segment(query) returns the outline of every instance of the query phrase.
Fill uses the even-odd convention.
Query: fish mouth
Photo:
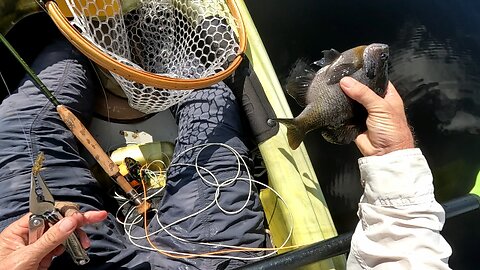
[[[367,77],[372,80],[376,80],[380,78],[378,76],[386,73],[388,66],[389,50],[389,46],[385,44],[378,43],[374,43],[367,46],[364,51],[363,58],[364,64],[363,68]]]

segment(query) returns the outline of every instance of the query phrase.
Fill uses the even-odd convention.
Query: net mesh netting
[[[195,79],[208,77],[226,69],[231,61],[236,57],[239,47],[233,25],[237,23],[230,13],[227,3],[223,0],[69,0],[65,0],[73,16],[72,24],[78,28],[83,36],[115,60],[140,70],[174,78]],[[164,110],[184,99],[192,91],[186,90],[172,90],[162,89],[136,82],[113,73],[111,73],[127,96],[130,106],[144,113],[152,113]]]

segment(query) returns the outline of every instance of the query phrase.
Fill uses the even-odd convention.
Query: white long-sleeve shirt
[[[352,238],[351,248],[347,263],[347,270],[366,269],[419,269],[423,270],[434,269],[449,269],[448,260],[452,252],[451,248],[440,233],[445,220],[445,214],[444,210],[434,197],[433,178],[426,160],[419,149],[408,149],[396,151],[382,156],[372,156],[359,159],[359,166],[361,174],[361,181],[365,188],[364,193],[360,200],[358,214],[360,220]]]

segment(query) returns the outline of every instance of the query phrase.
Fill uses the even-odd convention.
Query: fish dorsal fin
[[[303,59],[301,59],[296,62],[287,79],[287,83],[286,87],[287,93],[295,99],[299,105],[305,107],[306,105],[306,94],[310,85],[313,80],[315,76],[315,70]]]
[[[326,50],[322,51],[322,52],[324,56],[323,58],[317,61],[316,61],[312,63],[320,67],[323,67],[332,63],[337,59],[340,57],[341,53],[334,49],[329,49],[331,50]]]

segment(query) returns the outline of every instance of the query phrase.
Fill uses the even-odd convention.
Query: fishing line
[[[46,9],[43,4],[38,1],[39,0],[34,0],[37,5],[46,13],[48,14],[47,10]]]
[[[136,191],[120,173],[118,167],[104,151],[95,139],[77,117],[65,106],[60,104],[60,103],[53,95],[34,72],[26,63],[0,32],[0,40],[16,58],[18,62],[22,65],[35,84],[51,103],[55,105],[57,112],[61,119],[74,135],[95,159],[98,163],[117,185],[121,187],[124,192],[130,197],[136,206],[139,213],[142,213],[146,211],[150,208],[150,203],[146,201],[141,201],[138,197]]]
[[[0,40],[14,56],[17,60],[23,67],[27,73],[33,81],[33,82],[39,89],[47,98],[52,103],[56,106],[60,106],[60,103],[53,95],[38,77],[35,73],[22,58],[5,38],[0,32]]]
[[[229,248],[244,248],[251,249],[247,247],[245,247],[228,245],[217,243],[197,242],[190,241],[186,240],[174,235],[166,229],[166,227],[171,225],[163,226],[160,221],[158,216],[156,216],[156,219],[160,226],[171,236],[178,240],[185,242],[193,243],[211,246],[219,246]],[[285,201],[283,199],[279,194],[269,187],[260,182],[253,179],[243,178],[239,178],[236,180],[241,180],[255,182],[253,183],[259,184],[271,190],[278,196],[280,196],[282,202],[286,205]],[[291,236],[291,232],[287,237],[283,244],[278,248],[280,248],[285,246]],[[288,205],[287,208],[289,212],[291,215],[291,213],[288,208]],[[261,250],[265,250],[262,247]],[[293,221],[293,216],[292,219]],[[258,248],[253,248],[256,249]]]
[[[167,166],[163,160],[154,160],[150,162],[145,164],[141,167],[140,168],[140,175],[141,179],[145,179],[145,177],[148,177],[152,179],[165,178],[166,178],[166,170],[160,170],[156,171],[148,169],[154,164],[159,163],[163,165],[162,167],[166,168]],[[160,187],[162,188],[157,188],[157,190],[153,193],[151,195],[147,196],[147,200],[149,200],[155,197],[161,193],[165,187],[165,186]],[[120,200],[124,202],[126,201],[128,203],[129,199],[128,199],[121,195],[116,191],[114,191],[115,196],[114,197],[115,199]],[[165,157],[168,161],[168,163],[170,163],[170,159],[169,158],[166,154],[162,152],[161,154],[165,156]],[[127,204],[122,204],[117,211],[119,214],[119,210],[123,210],[121,209],[127,205]],[[148,187],[147,192],[155,188]]]
[[[132,226],[137,224],[142,220],[135,221],[137,217],[131,223],[127,222],[134,213],[135,208],[132,208],[130,204],[130,200],[119,194],[115,190],[115,194],[114,198],[123,202],[117,210],[115,215],[117,222],[125,226]],[[142,174],[146,174],[153,178],[157,179],[159,177],[166,177],[166,170],[162,170],[156,171],[150,170],[149,167],[156,163],[160,163],[166,167],[166,164],[161,160],[154,160],[142,166],[140,170],[141,179],[144,179]],[[146,197],[146,201],[154,198],[157,196],[164,190],[165,186],[161,186],[163,187],[159,188],[154,192]],[[121,211],[123,214],[125,206],[129,206],[129,209],[125,210],[126,214],[124,220],[122,220],[119,218]],[[165,157],[169,160],[168,156],[166,154],[162,153]],[[152,188],[148,188],[145,192],[154,189]],[[157,212],[157,210],[152,208],[152,212],[153,211]],[[144,218],[140,214],[139,217]]]
[[[33,166],[35,161],[33,157],[33,152],[32,148],[33,146],[29,136],[28,136],[26,131],[24,127],[24,122],[21,120],[17,110],[10,104],[6,102],[3,104],[8,104],[9,107],[12,108],[19,123],[22,129],[22,134],[23,132],[26,141],[27,149],[28,153],[30,153],[30,157],[32,165]],[[0,76],[4,84],[8,94],[8,96],[11,96],[12,94],[2,73],[0,71]]]
[[[235,149],[225,144],[216,143],[214,144],[205,144],[192,147],[180,153],[173,161],[190,151],[200,148],[200,150],[195,158],[195,164],[177,163],[173,162],[169,168],[177,166],[184,166],[194,167],[197,173],[203,182],[216,188],[214,199],[207,207],[167,225],[163,225],[160,221],[157,209],[153,210],[157,213],[157,221],[161,227],[161,229],[152,233],[148,233],[148,227],[146,215],[146,210],[143,217],[145,236],[139,239],[146,238],[151,247],[145,247],[135,243],[133,236],[131,234],[131,228],[142,220],[141,216],[135,218],[129,223],[130,218],[134,213],[133,209],[128,211],[124,224],[124,227],[129,236],[129,240],[135,245],[144,249],[153,250],[174,258],[210,257],[221,258],[229,258],[243,260],[256,260],[270,256],[274,254],[280,249],[284,248],[291,236],[294,228],[291,226],[288,236],[282,245],[277,248],[257,248],[241,247],[219,244],[201,242],[196,244],[211,246],[214,245],[228,248],[229,249],[209,252],[200,254],[172,251],[161,250],[150,240],[150,236],[158,233],[164,231],[176,239],[186,242],[195,243],[174,235],[166,229],[170,227],[205,211],[214,205],[218,206],[220,210],[226,214],[236,214],[242,211],[248,204],[251,198],[253,182],[272,190],[286,206],[290,215],[291,224],[293,224],[293,217],[284,199],[275,191],[272,188],[252,179],[245,161]],[[206,149],[213,146],[226,147],[237,159],[237,171],[235,176],[220,182],[214,174],[207,169],[198,165],[198,160],[201,153]],[[221,206],[219,199],[221,189],[232,185],[239,180],[248,181],[249,187],[249,192],[244,204],[238,210],[228,210]],[[23,60],[20,61],[29,74],[40,89],[53,104],[60,105],[57,99],[50,93],[46,87]],[[232,256],[223,256],[218,254],[237,252],[243,251],[272,251],[271,253],[253,258],[247,258]],[[142,180],[144,202],[146,202],[147,196],[147,190],[144,181]],[[240,177],[242,164],[245,167],[248,178],[244,178]],[[17,53],[11,48],[2,35],[2,40],[20,60],[21,59]],[[210,182],[203,173],[207,173],[215,182]]]
[[[183,252],[170,251],[162,250],[155,246],[149,237],[163,230],[176,239],[187,242],[194,243],[173,235],[167,228],[203,212],[214,205],[216,205],[226,214],[237,214],[247,207],[251,197],[253,183],[257,183],[270,189],[278,196],[288,209],[285,200],[275,191],[271,188],[251,178],[251,176],[245,161],[233,148],[227,145],[217,143],[215,144],[206,144],[193,147],[182,152],[176,158],[190,151],[201,148],[195,159],[195,164],[175,163],[168,168],[178,166],[190,166],[195,168],[202,181],[216,188],[214,199],[207,207],[167,225],[163,225],[160,221],[158,215],[158,210],[154,210],[157,214],[157,220],[162,229],[153,233],[148,233],[148,227],[146,215],[146,211],[143,212],[143,216],[145,236],[152,248],[142,247],[142,248],[156,251],[171,257],[180,258],[205,257],[228,258],[243,260],[256,260],[270,256],[276,253],[277,250],[284,248],[290,238],[293,231],[292,227],[287,238],[279,248],[256,248],[240,247],[221,244],[207,243],[201,242],[195,244],[222,246],[230,249],[209,252],[201,254],[195,254]],[[213,173],[198,165],[198,159],[201,152],[212,146],[224,147],[231,151],[237,158],[237,171],[235,176],[224,181],[220,182]],[[236,210],[228,210],[221,206],[219,199],[221,188],[227,187],[235,183],[238,180],[248,181],[249,187],[248,197],[242,207]],[[37,86],[48,99],[56,106],[61,105],[58,101],[36,75],[21,58],[3,37],[1,34],[2,41],[11,51],[17,58]],[[218,254],[247,251],[268,251],[274,251],[265,255],[253,258],[247,258],[232,256],[222,256]],[[128,222],[129,218],[134,213],[132,208],[127,214],[126,222],[123,223],[129,234],[129,238],[132,243],[137,246],[141,246],[134,242],[131,233],[131,229],[133,225],[138,223],[142,219],[134,218],[132,222]],[[239,177],[242,164],[245,168],[249,178],[243,178]],[[144,181],[142,180],[144,203],[147,198],[147,190]],[[214,182],[207,180],[202,171],[211,176]],[[291,224],[293,224],[293,217],[289,209]]]
[[[88,60],[96,76],[102,90],[102,94],[104,95],[105,99],[105,103],[107,110],[107,122],[111,125],[110,117],[110,113],[108,109],[109,107],[108,97],[107,96],[106,91],[98,73],[92,60],[88,58]],[[37,5],[47,14],[48,14],[48,12],[43,3],[39,2],[38,0],[34,0]],[[65,2],[68,4],[68,1]]]
[[[98,82],[101,88],[102,94],[105,99],[105,105],[107,117],[106,121],[111,130],[113,127],[112,122],[110,116],[110,109],[109,111],[110,105],[108,97],[107,92],[107,91],[100,77],[99,71],[100,72],[104,72],[102,71],[97,69],[91,59],[87,58],[94,72]],[[113,144],[113,140],[112,137],[108,137],[108,141],[104,144],[107,144],[104,146],[107,150],[107,152],[111,152],[113,148],[114,149],[118,148]]]
[[[93,71],[94,71],[98,82],[101,88],[103,96],[104,96],[105,100],[105,105],[107,109],[107,122],[110,123],[111,123],[110,118],[110,111],[108,110],[109,106],[108,98],[105,87],[104,86],[99,74],[93,62],[89,59],[88,59]]]
[[[167,225],[163,225],[160,221],[157,208],[152,210],[156,213],[156,220],[162,229],[152,233],[148,233],[148,229],[146,215],[146,210],[143,217],[140,215],[130,220],[135,213],[133,208],[128,211],[124,222],[120,221],[125,227],[129,233],[129,238],[133,244],[138,245],[131,234],[131,229],[134,224],[138,224],[143,218],[144,224],[145,236],[139,239],[146,238],[149,243],[152,247],[141,247],[143,248],[157,251],[163,253],[167,256],[179,258],[204,257],[229,258],[244,260],[256,260],[273,255],[278,250],[284,248],[291,236],[294,228],[290,228],[289,236],[279,248],[256,248],[242,247],[204,242],[196,243],[201,245],[226,247],[230,249],[209,252],[201,254],[161,250],[151,242],[150,236],[158,233],[164,231],[179,241],[194,243],[194,242],[176,236],[166,229],[170,227],[205,211],[216,204],[222,212],[230,215],[239,213],[246,208],[250,201],[252,192],[253,182],[270,189],[277,195],[287,208],[290,216],[291,224],[293,224],[293,217],[284,199],[275,190],[264,184],[252,179],[246,163],[240,155],[231,147],[226,144],[216,144],[208,144],[193,147],[182,152],[177,158],[188,151],[193,151],[194,149],[201,148],[195,159],[195,165],[182,163],[174,164],[169,167],[182,166],[187,166],[194,167],[202,181],[216,188],[214,199],[210,205],[203,209]],[[227,148],[237,157],[237,171],[235,176],[220,182],[214,174],[207,169],[198,165],[199,154],[206,149],[213,146],[218,146]],[[238,180],[243,181],[247,181],[249,185],[249,190],[247,198],[242,206],[236,210],[228,210],[220,205],[219,198],[221,189],[232,185]],[[36,75],[33,70],[29,67],[10,45],[2,35],[0,35],[1,40],[7,47],[22,65],[35,84],[48,99],[52,103],[56,106],[61,104],[53,95]],[[273,251],[272,253],[254,258],[247,258],[232,256],[222,256],[217,254],[237,252],[243,251]],[[144,181],[140,181],[142,182],[144,201],[155,196],[161,192],[161,189],[152,195],[148,196]],[[242,164],[246,168],[247,178],[239,177]],[[210,175],[214,182],[209,181],[204,174]],[[122,208],[126,206],[128,202],[122,204]]]
[[[153,244],[150,238],[151,234],[150,235],[146,229],[147,240],[152,247],[153,248],[143,247],[143,248],[159,252],[167,256],[175,258],[189,258],[200,257],[221,258],[225,258],[243,260],[256,260],[268,257],[274,255],[278,250],[294,248],[307,245],[309,244],[285,246],[292,234],[294,228],[291,228],[287,237],[284,242],[280,247],[272,248],[253,248],[249,247],[233,246],[215,243],[205,243],[201,242],[199,243],[190,241],[176,237],[169,233],[172,236],[179,240],[183,240],[185,242],[192,242],[190,243],[209,245],[226,247],[230,249],[221,250],[198,254],[184,252],[180,252],[164,250],[160,249]],[[261,256],[251,258],[239,257],[235,256],[217,255],[218,254],[230,253],[237,252],[244,252],[246,251],[272,251],[271,253]],[[246,179],[244,180],[252,181],[272,190],[278,196],[280,196],[281,200],[286,206],[290,215],[290,218],[293,222],[293,217],[286,203],[280,195],[270,187],[262,183],[252,179]],[[132,243],[138,247],[142,247],[142,246],[135,243]],[[171,255],[173,254],[179,254],[177,255]],[[165,230],[167,233],[169,232]],[[158,215],[157,218],[158,221]]]
[[[4,77],[2,73],[0,71],[0,76],[5,87],[5,90],[6,88],[8,94],[11,95],[11,93],[9,88]]]
[[[251,178],[251,176],[245,161],[241,155],[233,148],[227,145],[219,143],[212,143],[195,146],[183,151],[174,158],[173,161],[178,160],[182,155],[199,148],[201,149],[196,154],[194,164],[180,163],[173,162],[167,170],[174,166],[187,167],[194,167],[197,173],[204,182],[216,188],[214,199],[210,204],[196,212],[179,219],[169,224],[164,225],[160,220],[160,216],[157,209],[151,208],[155,213],[155,220],[161,228],[149,233],[146,215],[138,215],[132,210],[128,210],[124,221],[119,221],[124,224],[124,230],[130,242],[134,245],[142,249],[158,252],[168,257],[179,258],[207,257],[212,258],[225,258],[243,260],[256,260],[268,257],[283,249],[289,249],[307,245],[308,244],[286,246],[293,233],[293,225],[290,229],[288,235],[284,241],[279,247],[271,248],[254,248],[228,245],[219,243],[197,242],[187,240],[173,234],[168,228],[181,222],[189,219],[205,211],[216,204],[225,214],[235,214],[244,210],[251,198],[252,188],[254,183],[271,190],[285,206],[289,215],[290,224],[293,224],[293,216],[286,202],[279,193],[269,186]],[[213,146],[215,146],[227,148],[237,159],[237,171],[235,177],[226,179],[222,182],[210,171],[205,167],[198,165],[198,160],[202,151]],[[199,254],[160,249],[151,241],[150,237],[158,234],[163,231],[175,239],[182,242],[209,246],[216,246],[226,248],[226,249]],[[221,189],[230,186],[237,181],[247,181],[249,184],[249,191],[246,203],[236,210],[227,210],[221,206],[218,200]],[[271,253],[253,258],[247,258],[235,256],[221,255],[227,253],[244,252],[247,251],[272,251]],[[133,235],[132,230],[143,220],[144,231],[144,235],[138,236]],[[248,177],[240,177],[241,166],[245,167]],[[134,241],[146,239],[150,246],[144,246]],[[143,195],[146,199],[147,190],[142,179],[142,186],[144,190]],[[212,178],[213,182],[206,179],[205,174]]]

